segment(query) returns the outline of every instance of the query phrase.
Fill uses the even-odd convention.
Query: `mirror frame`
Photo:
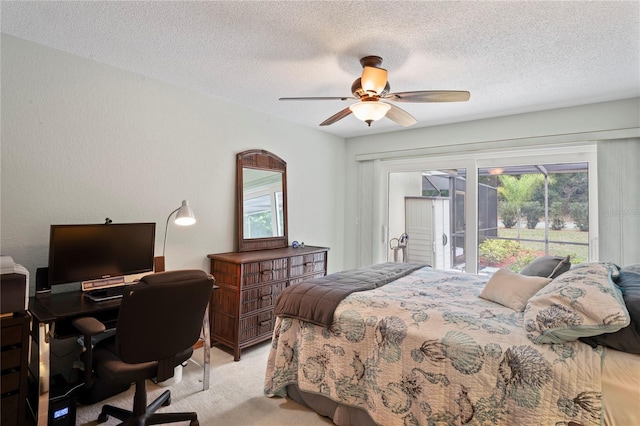
[[[241,152],[237,154],[237,210],[238,232],[238,251],[240,252],[269,249],[283,248],[288,246],[288,224],[287,203],[286,162],[274,154],[264,150],[260,150],[254,149]],[[243,193],[243,168],[248,168],[282,173],[283,209],[283,226],[284,236],[279,236],[263,238],[244,239],[244,233],[243,208],[244,204]]]

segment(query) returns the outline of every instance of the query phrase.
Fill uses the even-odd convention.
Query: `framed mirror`
[[[238,222],[238,252],[288,247],[287,230],[287,209],[286,162],[274,154],[264,150],[249,150],[237,154],[237,196]]]

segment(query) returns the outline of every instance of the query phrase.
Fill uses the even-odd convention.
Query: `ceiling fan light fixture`
[[[346,101],[356,100],[360,101],[345,108],[323,121],[319,126],[327,126],[345,118],[353,113],[358,119],[365,122],[370,126],[372,122],[385,117],[399,125],[406,127],[416,124],[417,120],[409,113],[395,105],[396,102],[411,103],[456,102],[469,101],[470,95],[469,91],[446,90],[412,91],[391,93],[390,85],[387,79],[387,70],[382,68],[382,58],[378,56],[365,56],[360,59],[360,63],[363,68],[362,75],[354,80],[351,87],[353,97],[349,96],[280,98],[280,100],[337,100]],[[381,102],[382,98],[386,102]]]
[[[384,117],[391,107],[389,104],[377,101],[361,101],[349,106],[349,108],[358,119],[365,122],[370,126],[372,121],[376,121]]]
[[[381,68],[366,66],[363,69],[361,80],[362,88],[365,92],[379,94],[384,90],[387,83],[387,70]]]

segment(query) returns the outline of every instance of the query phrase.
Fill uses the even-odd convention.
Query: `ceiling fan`
[[[386,117],[402,126],[410,126],[417,122],[413,116],[404,110],[390,103],[383,101],[400,102],[429,103],[434,102],[455,102],[468,101],[470,97],[469,91],[452,91],[448,90],[426,91],[415,91],[390,93],[390,86],[387,80],[387,70],[380,67],[383,61],[381,57],[375,56],[366,56],[359,60],[363,68],[362,76],[354,81],[351,88],[353,96],[343,97],[308,97],[280,98],[281,101],[302,100],[354,100],[358,101],[322,122],[320,126],[330,125],[353,113],[357,118],[365,122],[370,126],[373,121]]]

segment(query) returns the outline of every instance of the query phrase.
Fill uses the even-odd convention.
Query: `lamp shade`
[[[194,214],[187,200],[183,200],[181,207],[177,211],[175,222],[177,225],[186,226],[194,224],[196,221]]]
[[[165,229],[164,241],[163,245],[162,264],[162,268],[164,271],[164,258],[166,247],[166,243],[168,230],[168,226],[171,216],[176,212],[175,224],[183,226],[193,225],[196,221],[194,214],[187,200],[183,200],[181,206],[170,213],[167,218]]]
[[[361,79],[362,89],[366,92],[373,92],[379,95],[384,90],[387,83],[387,70],[375,67],[364,66]]]
[[[391,107],[390,105],[382,102],[376,101],[362,101],[351,105],[349,108],[357,118],[371,125],[371,122],[378,120],[384,117]]]

